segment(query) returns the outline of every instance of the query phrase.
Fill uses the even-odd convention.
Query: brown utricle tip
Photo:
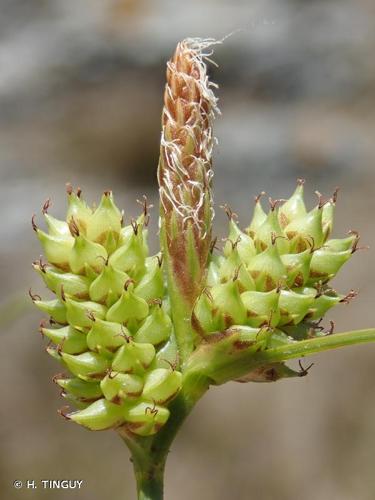
[[[353,290],[353,289],[349,291],[347,295],[340,300],[341,303],[348,304],[359,295],[359,291]]]
[[[35,223],[36,215],[37,214],[33,214],[31,220],[32,228],[36,233],[38,229],[36,222]]]
[[[234,220],[238,218],[238,215],[234,212],[233,211],[229,205],[225,203],[225,204],[220,206],[220,208],[222,208],[226,214],[229,220]]]
[[[33,302],[37,301],[41,301],[41,297],[37,294],[33,294],[32,291],[31,287],[28,292],[28,293],[30,297]]]
[[[138,234],[139,226],[139,225],[136,220],[132,219],[130,222],[131,225],[134,233],[136,235]]]
[[[321,209],[330,201],[328,200],[324,200],[324,198],[322,194],[318,191],[315,191],[315,195],[317,196],[318,200],[318,208]]]
[[[66,191],[68,195],[71,195],[73,192],[73,187],[71,183],[66,183]]]
[[[157,306],[162,307],[162,300],[159,298],[154,298],[152,299],[148,302],[150,306],[155,305],[159,305]]]
[[[87,310],[86,313],[86,317],[90,320],[94,322],[96,321],[96,318],[93,312],[94,311]]]
[[[71,419],[69,415],[70,408],[69,406],[65,406],[57,410],[57,413],[61,416],[66,420],[71,420]]]
[[[127,291],[130,285],[134,285],[135,281],[134,280],[130,278],[131,279],[126,280],[125,285],[124,283],[124,287],[125,291]]]
[[[340,188],[338,187],[336,187],[331,199],[332,201],[332,203],[336,204],[338,196],[338,194],[340,190]]]
[[[66,379],[68,378],[66,374],[62,373],[56,373],[51,379],[53,383],[58,384],[58,380]]]
[[[277,206],[278,205],[288,200],[282,199],[274,199],[270,197],[268,199],[271,211],[275,211],[275,210]]]
[[[267,192],[263,191],[261,192],[257,195],[254,198],[255,204],[259,203],[261,198],[267,194],[265,193]]]
[[[42,214],[44,215],[48,213],[48,210],[51,205],[51,200],[49,197],[44,203],[42,207]]]
[[[304,368],[300,359],[298,362],[300,369],[299,373],[298,371],[298,376],[301,377],[303,377],[307,375],[309,371],[314,365],[314,363],[311,363],[308,367]]]

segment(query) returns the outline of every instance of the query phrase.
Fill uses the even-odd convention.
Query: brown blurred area
[[[339,331],[374,325],[375,171],[375,4],[370,0],[215,0],[183,2],[140,0],[1,0],[0,35],[0,175],[1,241],[0,245],[1,321],[0,492],[4,499],[98,500],[105,497],[115,500],[135,498],[135,487],[127,451],[114,432],[91,433],[61,419],[55,411],[64,404],[50,378],[59,369],[44,351],[37,332],[40,316],[25,299],[29,287],[42,294],[44,290],[29,264],[41,253],[29,221],[48,196],[53,200],[52,214],[63,217],[66,181],[82,187],[87,198],[94,201],[103,189],[112,188],[127,217],[137,214],[136,200],[145,192],[157,206],[156,172],[165,63],[178,40],[187,36],[220,37],[241,28],[214,51],[219,68],[211,67],[212,78],[219,83],[221,115],[215,125],[219,143],[215,153],[216,232],[221,238],[225,232],[225,217],[217,207],[225,201],[237,212],[244,227],[250,219],[253,196],[263,189],[276,197],[286,197],[293,191],[296,177],[306,177],[309,202],[313,203],[315,188],[329,196],[337,184],[341,187],[335,232],[337,237],[357,228],[373,250],[358,253],[334,283],[339,290],[360,289],[359,298],[349,306],[341,306],[330,315]],[[166,483],[166,499],[245,500],[373,500],[375,496],[375,405],[374,374],[375,346],[369,345],[316,356],[308,377],[264,385],[231,383],[209,391],[188,420],[170,453]],[[14,479],[84,479],[81,491],[13,489]],[[157,207],[153,211],[153,245],[156,249]]]

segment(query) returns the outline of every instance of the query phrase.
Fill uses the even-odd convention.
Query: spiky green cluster
[[[329,309],[341,302],[345,302],[355,294],[351,291],[347,296],[339,294],[330,287],[329,282],[337,273],[343,264],[348,261],[357,248],[359,236],[353,232],[345,239],[329,239],[332,229],[337,192],[326,203],[318,192],[319,204],[309,212],[306,208],[303,197],[304,181],[299,181],[296,190],[289,200],[270,200],[270,209],[268,213],[263,210],[259,196],[256,201],[252,222],[245,231],[240,230],[231,211],[226,208],[229,219],[229,235],[224,247],[223,256],[212,255],[208,270],[207,285],[196,304],[193,317],[196,330],[203,336],[226,330],[234,325],[241,325],[244,339],[256,338],[260,342],[259,329],[266,328],[267,345],[272,346],[321,334],[322,329],[317,321],[321,319]]]
[[[42,208],[49,232],[47,233],[38,228],[33,220],[33,227],[42,245],[48,263],[34,262],[33,266],[56,297],[43,302],[38,296],[32,296],[37,307],[50,316],[50,326],[41,325],[41,333],[51,341],[46,351],[60,361],[71,374],[70,378],[58,375],[53,379],[62,389],[63,396],[80,410],[63,416],[93,430],[101,430],[125,425],[129,431],[143,436],[154,434],[168,419],[169,411],[166,405],[179,391],[181,383],[181,373],[176,370],[177,351],[167,303],[164,299],[164,286],[161,255],[148,256],[147,231],[148,216],[146,202],[142,215],[124,228],[122,214],[116,206],[111,192],[105,192],[97,209],[91,209],[82,198],[80,190],[76,193],[68,187],[68,209],[65,221],[57,220],[47,213],[49,202]]]

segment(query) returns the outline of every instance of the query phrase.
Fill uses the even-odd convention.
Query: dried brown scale
[[[192,302],[197,293],[197,283],[201,282],[210,249],[212,212],[210,187],[212,175],[211,171],[213,140],[212,123],[216,106],[216,99],[209,86],[206,70],[198,40],[185,40],[178,44],[175,53],[167,66],[167,82],[164,95],[164,107],[162,115],[162,134],[158,177],[160,189],[161,209],[164,220],[168,251],[173,271],[178,278],[179,288],[183,291],[185,298]],[[187,231],[189,227],[200,273],[193,280],[187,271],[189,264],[187,254],[188,238]],[[178,230],[179,238],[173,237]]]

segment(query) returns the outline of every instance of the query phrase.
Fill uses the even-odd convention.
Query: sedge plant
[[[68,207],[65,221],[58,220],[49,214],[49,201],[44,204],[42,211],[48,231],[39,229],[34,215],[32,224],[46,256],[32,265],[55,297],[46,301],[31,292],[33,303],[50,318],[41,322],[40,331],[50,341],[46,350],[64,370],[53,378],[71,409],[63,408],[60,412],[66,419],[94,431],[114,429],[129,448],[133,462],[139,500],[162,500],[164,467],[171,444],[185,419],[210,386],[233,381],[268,382],[307,375],[308,367],[295,371],[286,364],[288,360],[344,346],[375,341],[375,328],[339,333],[324,330],[320,323],[328,310],[350,300],[356,294],[352,290],[342,294],[335,291],[329,283],[358,249],[359,234],[353,232],[339,240],[331,237],[337,192],[326,201],[319,192],[317,205],[309,211],[304,202],[304,182],[299,180],[295,191],[288,200],[268,200],[266,209],[261,195],[256,198],[253,217],[245,229],[240,229],[234,213],[226,206],[229,228],[222,252],[218,252],[212,234],[212,181],[213,121],[218,111],[217,102],[205,63],[212,40],[187,39],[179,43],[167,66],[158,172],[160,199],[160,254],[149,255],[147,236],[149,208],[145,199],[139,218],[127,220],[115,203],[112,192],[105,191],[97,207],[91,208],[83,198],[80,189],[67,188]]]

